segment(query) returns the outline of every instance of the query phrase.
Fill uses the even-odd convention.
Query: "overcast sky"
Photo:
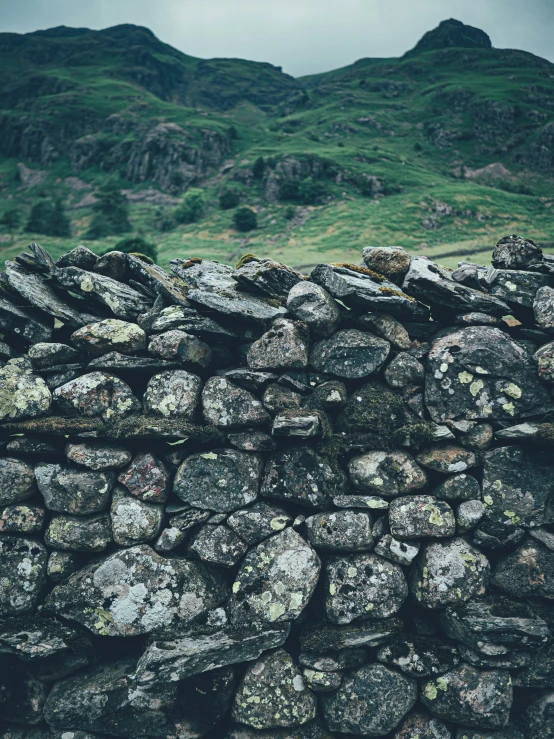
[[[86,27],[98,29],[123,23],[130,23],[147,26],[162,40],[191,55],[205,58],[218,57],[236,57],[270,62],[297,76],[331,70],[349,64],[362,57],[384,57],[399,56],[414,45],[421,36],[445,18],[452,17],[487,31],[495,47],[523,49],[554,61],[554,0],[0,0],[0,31],[26,32],[61,25]]]

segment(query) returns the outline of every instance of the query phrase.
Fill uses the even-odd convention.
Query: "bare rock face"
[[[144,407],[147,413],[168,417],[180,417],[190,420],[194,419],[199,403],[202,384],[200,377],[183,370],[175,370],[161,373],[153,376],[149,381],[144,398]]]
[[[201,565],[181,559],[164,559],[151,550],[146,544],[119,551],[98,562],[80,570],[64,582],[56,586],[46,601],[47,608],[56,614],[82,624],[95,634],[107,636],[129,636],[149,633],[158,628],[169,625],[177,619],[185,623],[215,607],[225,598],[225,587]]]
[[[88,417],[100,416],[103,420],[108,421],[126,416],[140,410],[140,404],[128,385],[117,377],[106,372],[93,372],[70,381],[55,390],[53,394],[54,401],[63,413]]]
[[[306,368],[308,361],[309,337],[308,330],[305,324],[284,318],[275,320],[270,330],[250,346],[247,356],[247,361],[250,368],[256,370]]]

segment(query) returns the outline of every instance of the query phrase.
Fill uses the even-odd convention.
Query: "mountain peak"
[[[416,45],[408,54],[418,53],[428,51],[452,47],[473,48],[492,48],[492,44],[490,38],[484,31],[465,24],[455,19],[449,19],[443,21],[435,28],[425,34]]]

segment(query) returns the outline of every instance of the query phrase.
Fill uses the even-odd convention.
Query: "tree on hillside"
[[[205,208],[205,203],[203,190],[196,188],[190,188],[185,194],[182,199],[180,204],[175,208],[174,213],[175,220],[181,224],[190,224],[198,221],[203,216]]]
[[[113,251],[138,254],[145,256],[155,262],[157,261],[158,253],[156,244],[146,241],[142,236],[131,236],[120,241],[113,247]]]
[[[241,207],[236,210],[233,217],[233,221],[236,229],[242,232],[247,232],[256,229],[258,226],[256,212],[250,208],[246,207]]]
[[[255,180],[261,180],[263,177],[265,169],[265,163],[264,158],[260,156],[256,160],[252,168],[252,173]]]
[[[53,199],[45,198],[38,201],[32,206],[29,218],[25,228],[27,232],[59,237],[69,237],[71,234],[70,222],[65,213],[61,199],[51,200]]]
[[[12,208],[5,211],[0,219],[0,226],[11,235],[19,229],[22,220],[21,213],[17,208]]]
[[[97,200],[93,206],[94,214],[85,237],[89,239],[96,239],[111,235],[123,234],[132,230],[129,220],[129,201],[122,191],[116,178],[110,178],[104,184],[100,186],[95,194]]]

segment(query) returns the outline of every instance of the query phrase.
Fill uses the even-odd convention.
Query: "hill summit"
[[[408,54],[416,53],[435,50],[452,47],[490,49],[492,45],[490,38],[485,32],[455,19],[449,19],[441,22],[435,29],[428,31]]]

